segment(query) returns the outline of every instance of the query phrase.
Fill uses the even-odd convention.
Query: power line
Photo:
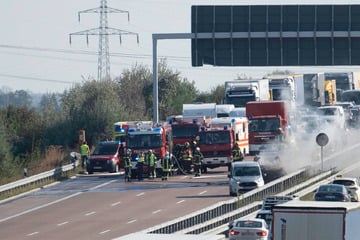
[[[40,78],[30,77],[15,75],[5,74],[1,74],[0,72],[0,76],[3,77],[11,78],[22,79],[37,81],[48,82],[64,84],[64,83],[69,84],[73,84],[76,82],[72,82],[60,80],[48,79]]]
[[[109,42],[108,35],[118,35],[121,43],[121,35],[137,35],[137,42],[139,42],[139,37],[137,33],[127,31],[108,27],[108,23],[107,14],[110,13],[127,13],[128,19],[129,22],[129,12],[117,9],[111,8],[107,6],[107,0],[100,0],[100,7],[81,11],[77,14],[80,22],[80,13],[100,13],[100,27],[91,29],[70,34],[69,39],[71,45],[71,35],[85,35],[88,43],[88,35],[95,35],[99,36],[99,41],[98,64],[98,80],[110,79],[110,67],[109,46]]]
[[[97,55],[98,53],[94,51],[72,50],[48,48],[32,47],[24,46],[8,45],[0,44],[0,48],[19,50],[38,51],[38,52],[59,53],[69,54],[84,55]],[[137,59],[147,59],[145,58],[151,59],[153,55],[149,54],[136,54],[124,53],[114,52],[108,54],[112,57],[121,57]],[[175,56],[169,55],[162,55],[158,57],[160,58],[164,58],[176,61],[189,61],[190,57]]]

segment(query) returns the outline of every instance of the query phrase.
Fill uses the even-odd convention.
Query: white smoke
[[[353,138],[358,134],[350,134],[358,130],[352,129],[342,129],[336,124],[325,121],[316,113],[316,109],[312,109],[309,111],[305,111],[300,109],[296,111],[292,111],[291,130],[291,134],[285,143],[283,143],[280,149],[273,151],[269,151],[263,152],[259,155],[261,163],[265,168],[280,169],[286,174],[290,173],[305,167],[311,167],[315,171],[326,170],[328,169],[321,169],[323,159],[345,148],[349,143],[357,141]],[[328,136],[329,142],[323,148],[321,152],[321,147],[316,143],[316,138],[320,133],[324,133]],[[341,164],[335,164],[330,167],[337,167]]]

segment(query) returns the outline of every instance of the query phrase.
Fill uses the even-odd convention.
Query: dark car
[[[86,168],[88,173],[91,174],[95,172],[108,172],[112,173],[114,172],[118,172],[121,166],[121,160],[119,152],[121,144],[120,142],[116,141],[106,141],[102,142],[99,142],[96,147],[92,154],[89,157],[86,163]]]
[[[320,185],[318,189],[315,191],[314,196],[314,200],[317,201],[332,201],[349,202],[351,201],[351,197],[348,191],[344,185],[336,184],[323,184],[325,185]]]

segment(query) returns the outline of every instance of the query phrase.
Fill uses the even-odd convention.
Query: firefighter
[[[136,166],[137,170],[137,176],[139,181],[143,181],[143,167],[145,160],[145,156],[144,152],[142,152],[139,154],[139,158]]]
[[[233,162],[242,161],[244,159],[243,154],[237,142],[235,142],[235,143],[232,150],[232,158]]]
[[[132,167],[131,156],[131,149],[127,149],[126,153],[123,157],[125,170],[125,181],[130,182],[131,182],[131,171]]]
[[[185,172],[190,173],[191,171],[192,158],[192,154],[189,142],[186,142],[183,148],[181,156],[181,161],[183,168],[183,169]]]
[[[162,181],[167,181],[169,176],[169,173],[171,168],[170,155],[168,151],[165,154],[164,158],[161,159],[162,173]]]
[[[155,167],[156,161],[156,157],[154,153],[153,154],[153,150],[149,150],[147,159],[148,163],[149,177],[149,179],[153,179],[156,178]]]
[[[196,147],[195,151],[193,155],[193,159],[194,169],[195,177],[199,177],[201,174],[201,167],[203,158],[204,158],[202,153],[201,152],[199,147]]]
[[[198,143],[196,138],[193,138],[193,139],[190,144],[191,150],[193,153],[195,152],[197,147],[198,147]]]

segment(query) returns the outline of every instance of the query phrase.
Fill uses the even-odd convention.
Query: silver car
[[[256,219],[239,219],[235,220],[232,227],[229,231],[229,239],[232,240],[267,240],[268,238],[269,232],[268,227],[264,219],[258,219],[254,218]]]
[[[229,192],[230,196],[236,196],[242,191],[248,191],[260,187],[264,185],[264,181],[262,171],[259,163],[252,161],[242,161],[240,162],[233,162],[231,166],[230,172],[228,176],[229,178]]]

